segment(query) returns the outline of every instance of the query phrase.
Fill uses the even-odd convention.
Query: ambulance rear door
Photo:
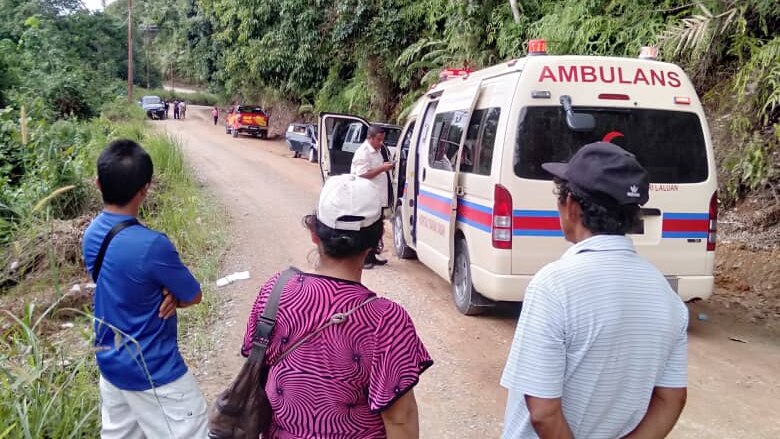
[[[692,85],[680,68],[671,64],[643,60],[570,56],[529,58],[515,100],[518,104],[516,139],[504,159],[515,205],[513,239],[513,274],[531,275],[546,264],[560,257],[566,247],[560,227],[552,178],[540,166],[546,162],[565,161],[584,144],[600,141],[611,142],[634,154],[649,173],[651,185],[649,202],[642,207],[643,221],[630,235],[638,251],[673,281],[675,276],[706,276],[712,274],[713,248],[707,241],[714,236],[710,231],[710,212],[715,202],[716,175],[709,133],[701,106]],[[564,97],[570,100],[575,113],[592,115],[594,122],[592,129],[580,131],[571,128],[561,104]],[[626,187],[627,195],[639,189]]]

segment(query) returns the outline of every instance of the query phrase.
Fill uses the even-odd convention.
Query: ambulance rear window
[[[552,177],[540,167],[543,162],[566,161],[580,146],[597,141],[609,141],[635,154],[640,163],[649,171],[651,183],[698,183],[706,180],[708,176],[707,152],[700,119],[696,113],[650,109],[578,108],[574,111],[593,114],[596,124],[595,129],[590,132],[574,132],[567,127],[564,113],[559,106],[551,107],[526,107],[521,113],[514,158],[514,168],[516,175],[523,178],[548,180]]]

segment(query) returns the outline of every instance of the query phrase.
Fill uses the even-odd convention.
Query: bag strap
[[[276,316],[281,295],[284,288],[291,278],[296,275],[302,272],[293,266],[282,272],[277,280],[266,302],[262,315],[257,318],[255,333],[253,337],[253,345],[249,360],[264,363],[265,353],[270,342],[270,337],[276,322]]]
[[[135,218],[131,218],[118,223],[108,232],[103,241],[99,250],[92,272],[92,276],[93,282],[97,282],[99,274],[101,270],[104,258],[108,247],[113,238],[123,230],[128,227],[140,225],[139,221]]]
[[[330,319],[316,330],[310,333],[294,344],[280,355],[280,356],[272,365],[274,366],[281,362],[286,356],[315,336],[331,326],[340,324],[346,321],[351,314],[378,298],[376,295],[367,299],[355,307],[344,313],[337,313],[332,315]]]

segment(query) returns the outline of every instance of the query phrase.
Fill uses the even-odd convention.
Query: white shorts
[[[141,439],[148,438],[152,439],[207,438],[207,405],[193,376],[188,372],[174,382],[156,388],[144,391],[133,391],[121,390],[100,376],[101,414],[102,422],[101,439]]]

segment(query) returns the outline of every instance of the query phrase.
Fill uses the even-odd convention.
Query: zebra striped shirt
[[[529,285],[501,383],[509,392],[503,435],[504,439],[537,438],[525,402],[525,395],[549,399],[561,398],[564,416],[576,438],[619,438],[632,431],[645,416],[654,386],[680,388],[687,386],[687,308],[660,272],[635,252],[629,237],[598,235],[572,246],[561,258],[538,271]]]

